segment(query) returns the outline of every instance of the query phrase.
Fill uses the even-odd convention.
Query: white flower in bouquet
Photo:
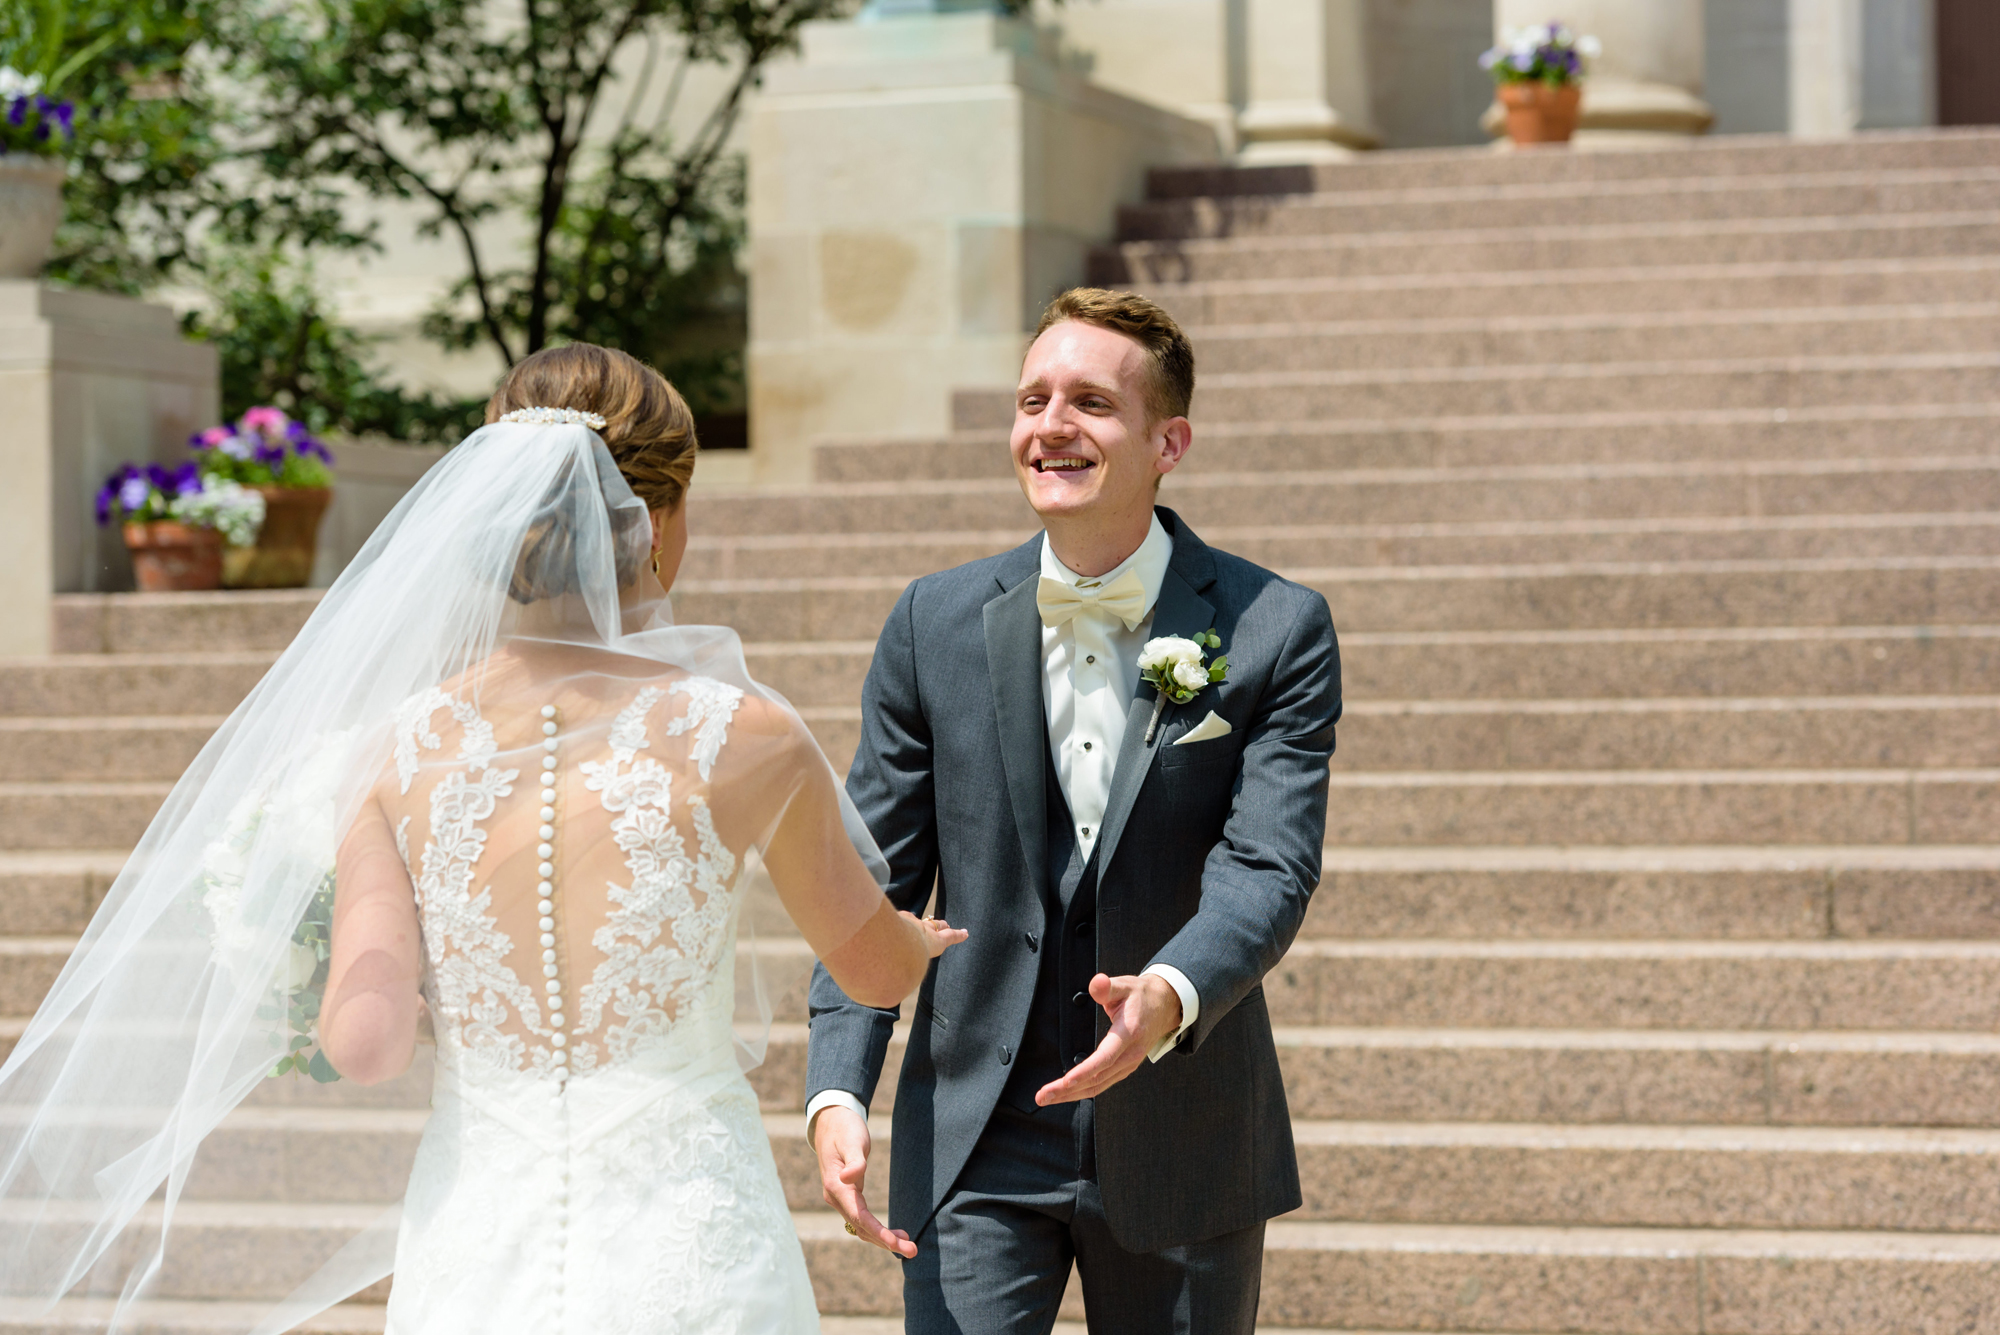
[[[320,962],[318,952],[312,945],[295,942],[291,945],[286,981],[287,992],[295,992],[306,987],[312,982]]]

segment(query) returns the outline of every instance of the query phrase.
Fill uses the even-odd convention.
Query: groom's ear
[[[1192,444],[1192,425],[1185,416],[1175,416],[1156,423],[1153,428],[1155,440],[1157,474],[1155,480],[1155,490],[1157,491],[1166,474],[1174,470],[1185,457]]]

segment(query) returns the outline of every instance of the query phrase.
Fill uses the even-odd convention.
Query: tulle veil
[[[398,1205],[352,1200],[305,1140],[270,1165],[280,1201],[336,1201],[261,1237],[187,1191],[201,1177],[203,1145],[245,1101],[351,1109],[366,1093],[337,1080],[311,1041],[314,977],[325,978],[324,925],[336,847],[391,750],[388,721],[406,700],[447,680],[473,680],[498,647],[523,634],[719,679],[796,716],[779,696],[750,678],[737,635],[726,627],[674,626],[666,599],[634,594],[652,539],[648,517],[595,432],[579,422],[529,421],[486,425],[444,456],[403,499],[324,596],[292,644],[201,751],[149,827],[0,1074],[0,1292],[14,1306],[93,1294],[115,1332],[137,1324],[140,1299],[202,1292],[217,1252],[273,1283],[215,1309],[213,1329],[277,1333],[385,1278],[393,1262]],[[747,1068],[761,1059],[771,1011],[754,967],[738,970],[738,1056]],[[881,856],[843,792],[840,809],[848,837],[881,884],[887,877]],[[523,564],[542,595],[532,631],[522,617]],[[839,909],[857,927],[873,905]]]

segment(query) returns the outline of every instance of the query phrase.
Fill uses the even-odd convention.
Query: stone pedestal
[[[108,295],[58,290],[28,280],[0,281],[0,447],[1,506],[0,539],[0,655],[42,654],[51,651],[50,594],[130,587],[129,564],[119,532],[97,528],[91,506],[105,476],[122,461],[183,460],[189,434],[216,422],[219,413],[218,366],[214,349],[183,339],[173,313],[164,307]]]
[[[1848,137],[1861,126],[1863,114],[1863,0],[1788,0],[1790,127],[1796,137],[1815,139]]]
[[[749,118],[751,468],[757,484],[802,482],[809,477],[811,442],[821,437],[935,438],[948,432],[952,389],[1014,385],[1027,332],[1049,296],[1084,279],[1087,250],[1112,236],[1117,204],[1140,199],[1146,167],[1215,161],[1219,152],[1212,128],[1095,85],[1059,53],[1052,34],[1022,21],[974,12],[807,25],[800,62],[772,70]]]
[[[1598,37],[1604,49],[1586,80],[1576,142],[1578,148],[1640,146],[1679,141],[1707,132],[1715,117],[1702,97],[1705,53],[1703,0],[1569,0],[1559,15],[1573,30]],[[1550,19],[1548,0],[1495,0],[1495,31],[1527,27]],[[1491,110],[1485,120],[1491,133],[1500,133],[1502,120]]]
[[[1249,165],[1339,160],[1380,143],[1372,122],[1366,59],[1366,0],[1247,0],[1247,102],[1237,119],[1238,162]]]

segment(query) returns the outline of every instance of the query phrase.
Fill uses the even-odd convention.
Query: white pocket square
[[[1226,736],[1232,731],[1229,723],[1211,710],[1200,724],[1174,741],[1172,745],[1179,746]]]

